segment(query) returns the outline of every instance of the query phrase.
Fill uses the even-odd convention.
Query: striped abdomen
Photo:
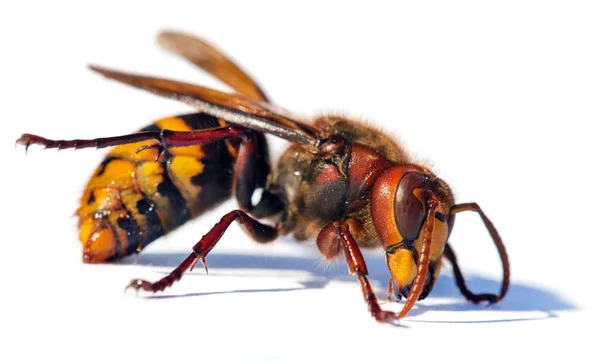
[[[153,241],[227,199],[231,196],[233,180],[233,165],[238,149],[237,142],[221,141],[200,146],[192,146],[169,149],[156,163],[157,150],[152,148],[134,154],[141,146],[157,142],[153,140],[118,146],[112,149],[88,182],[77,212],[79,218],[80,240],[83,245],[83,261],[93,263],[109,261],[138,252]],[[210,116],[198,113],[162,119],[147,127],[141,131],[158,131],[162,129],[186,131],[224,126],[226,122]]]

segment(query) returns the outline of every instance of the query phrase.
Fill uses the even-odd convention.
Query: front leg
[[[489,293],[479,294],[472,293],[467,287],[465,281],[458,264],[456,255],[450,245],[447,242],[444,255],[452,265],[457,286],[463,295],[470,301],[476,303],[487,301],[490,303],[496,303],[503,299],[507,292],[510,284],[510,266],[507,252],[503,242],[498,232],[492,223],[476,202],[454,205],[449,212],[453,215],[467,211],[473,211],[478,213],[484,224],[490,234],[499,254],[503,270],[503,275],[502,284],[498,295]]]
[[[234,210],[221,218],[209,232],[204,235],[196,245],[192,249],[192,253],[176,268],[171,273],[159,280],[153,283],[143,280],[135,279],[127,287],[137,290],[142,289],[142,290],[155,292],[164,290],[180,279],[186,270],[193,269],[198,262],[202,262],[206,269],[205,258],[219,241],[227,229],[233,221],[238,221],[254,241],[261,243],[266,243],[274,240],[278,236],[279,232],[277,228],[260,223],[242,211],[238,210]]]
[[[381,304],[387,303],[391,303],[394,290],[393,284],[393,280],[391,277],[388,282],[388,290],[386,300]],[[401,301],[398,299],[397,297],[397,301]]]
[[[459,290],[464,297],[469,301],[476,304],[486,301],[490,303],[495,303],[499,300],[499,296],[491,293],[485,293],[477,294],[472,292],[466,285],[466,283],[458,263],[457,258],[452,248],[449,243],[447,243],[444,251],[444,255],[448,260],[452,266],[456,284]]]
[[[358,245],[351,233],[348,224],[345,222],[336,221],[331,223],[322,229],[317,238],[317,244],[322,254],[327,258],[333,258],[343,248],[350,273],[356,275],[359,281],[365,301],[372,316],[379,322],[385,322],[396,317],[394,312],[382,310],[375,294],[367,277],[368,273],[366,264]]]

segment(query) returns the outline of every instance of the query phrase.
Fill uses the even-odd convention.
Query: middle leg
[[[380,306],[377,298],[367,277],[368,273],[367,266],[358,245],[353,236],[347,222],[336,221],[331,223],[322,229],[317,238],[317,245],[322,254],[327,258],[333,258],[343,249],[350,273],[356,275],[359,281],[365,301],[371,314],[377,321],[382,322],[388,321],[396,317],[394,312],[382,310]]]

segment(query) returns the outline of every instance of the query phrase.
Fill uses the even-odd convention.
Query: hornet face
[[[425,280],[419,293],[419,301],[428,296],[439,276],[444,248],[452,227],[454,218],[450,213],[450,209],[454,203],[453,197],[447,184],[424,168],[408,165],[391,168],[385,171],[376,182],[372,193],[373,203],[371,207],[374,224],[386,253],[387,264],[393,280],[396,296],[407,298],[418,274],[419,264],[424,243],[428,243],[429,263],[425,267],[427,272],[422,276]],[[432,225],[433,229],[428,234],[425,227],[428,211],[434,216]],[[436,201],[435,207],[429,206],[432,200]]]

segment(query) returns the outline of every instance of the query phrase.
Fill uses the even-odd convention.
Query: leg
[[[114,137],[80,140],[52,140],[30,134],[23,134],[15,143],[25,146],[26,150],[33,144],[41,145],[45,148],[68,149],[95,148],[102,148],[151,140],[157,140],[156,144],[146,145],[140,148],[138,152],[148,148],[158,148],[157,161],[163,151],[171,148],[205,144],[229,138],[237,138],[241,139],[235,166],[235,182],[234,191],[240,207],[247,212],[252,212],[256,209],[257,217],[263,218],[277,213],[283,206],[279,199],[265,190],[257,206],[253,206],[251,202],[252,195],[256,189],[264,187],[266,177],[269,172],[269,156],[264,136],[243,128],[234,126],[226,126],[195,131],[175,131],[169,130],[142,132]]]
[[[457,285],[463,295],[470,301],[477,303],[483,301],[489,301],[491,304],[497,302],[504,298],[508,290],[510,277],[510,269],[508,257],[506,250],[499,234],[491,222],[476,203],[463,204],[455,205],[451,210],[452,215],[465,211],[474,211],[478,213],[482,219],[495,244],[501,259],[503,268],[503,279],[499,295],[489,294],[473,294],[466,286],[465,281],[458,265],[456,256],[450,245],[447,244],[443,255],[449,260],[452,265]]]
[[[23,134],[16,142],[17,144],[24,145],[27,151],[30,145],[35,144],[41,145],[45,148],[55,148],[60,150],[64,149],[101,148],[134,143],[149,140],[155,140],[159,143],[151,147],[157,147],[163,150],[174,147],[181,147],[209,143],[232,137],[242,137],[249,132],[243,128],[232,126],[220,127],[195,131],[175,131],[167,130],[142,132],[120,136],[83,140],[79,139],[71,140],[51,140],[40,136],[29,134]]]
[[[329,258],[334,254],[330,252],[338,250],[340,243],[344,252],[350,273],[357,275],[365,301],[371,314],[377,321],[382,322],[395,318],[395,313],[388,311],[383,311],[380,306],[377,298],[367,278],[368,272],[367,267],[359,247],[351,233],[347,222],[333,222],[325,227],[319,234],[317,238],[317,244],[322,252],[327,251],[324,257]]]
[[[251,201],[252,195],[256,189],[264,187],[266,177],[269,172],[269,159],[266,143],[264,136],[243,128],[234,126],[227,126],[195,131],[175,131],[169,130],[142,132],[114,137],[80,140],[52,140],[30,134],[23,134],[15,143],[25,146],[26,150],[33,144],[41,145],[45,148],[68,149],[95,148],[102,148],[151,140],[157,140],[156,144],[144,145],[139,151],[149,148],[158,148],[157,161],[163,151],[171,148],[205,144],[229,138],[238,138],[242,140],[239,149],[235,167],[235,182],[234,191],[240,207],[247,212],[255,212],[258,218],[268,217],[280,211],[283,205],[279,199],[265,190],[258,205],[253,206]]]
[[[388,288],[387,297],[384,303],[390,303],[392,302],[393,288],[393,280],[394,279],[390,278],[388,284]]]
[[[444,251],[444,255],[452,265],[456,284],[460,291],[467,300],[471,302],[476,303],[487,301],[491,303],[495,303],[499,300],[499,296],[494,294],[488,293],[476,294],[472,292],[467,288],[465,280],[458,264],[456,256],[454,252],[449,243],[447,243]]]
[[[153,283],[143,280],[133,280],[126,288],[141,289],[154,292],[161,291],[170,286],[181,278],[184,272],[189,269],[193,269],[198,262],[202,262],[206,269],[205,258],[218,242],[227,229],[233,221],[238,221],[250,236],[256,241],[260,243],[264,243],[272,241],[277,237],[279,232],[276,228],[261,223],[248,216],[247,214],[239,210],[235,210],[222,217],[208,233],[204,235],[196,245],[192,249],[192,253],[176,268],[168,275],[161,279]]]
[[[401,311],[397,315],[392,312],[382,310],[367,278],[368,271],[363,257],[359,248],[350,231],[350,225],[346,222],[333,222],[323,228],[317,239],[317,245],[322,253],[326,256],[331,251],[337,251],[336,244],[341,244],[345,253],[350,272],[357,275],[363,292],[364,297],[372,316],[378,321],[383,322],[395,318],[402,318],[410,311],[418,299],[422,292],[426,281],[430,259],[430,253],[435,217],[435,212],[439,204],[436,198],[431,197],[427,202],[428,206],[425,223],[423,228],[424,234],[422,245],[419,255],[417,273],[414,279],[405,303]]]

